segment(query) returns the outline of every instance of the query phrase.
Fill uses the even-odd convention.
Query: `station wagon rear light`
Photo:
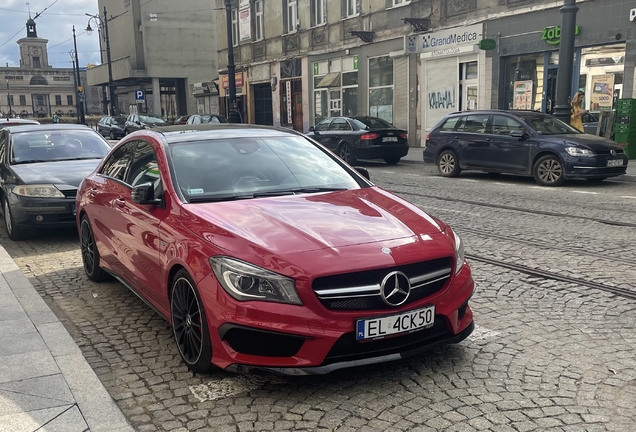
[[[378,138],[379,138],[379,134],[375,133],[367,133],[369,134],[364,134],[361,136],[361,140],[374,140]]]
[[[407,140],[408,138],[408,137],[407,133],[400,133],[400,135],[399,136],[404,139]]]

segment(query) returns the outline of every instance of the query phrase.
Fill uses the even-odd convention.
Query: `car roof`
[[[505,113],[513,115],[522,115],[526,114],[535,115],[539,114],[544,115],[548,115],[540,111],[526,110],[505,110],[493,109],[491,110],[482,110],[460,111],[451,113],[449,116],[467,115],[482,114],[498,114]]]
[[[8,123],[12,123],[33,125],[41,124],[40,123],[34,120],[26,119],[6,118],[0,118],[0,125]]]
[[[22,125],[10,126],[4,127],[14,133],[24,132],[43,131],[66,130],[94,130],[86,125],[70,124],[39,124],[37,125]]]
[[[302,135],[295,130],[258,125],[224,123],[218,124],[213,123],[209,124],[189,125],[176,125],[154,128],[149,131],[159,133],[163,135],[168,143],[176,143],[184,141],[184,136],[196,140],[225,139],[241,137],[257,138],[264,137],[297,136]]]

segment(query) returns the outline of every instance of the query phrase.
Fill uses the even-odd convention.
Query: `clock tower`
[[[26,24],[27,36],[17,41],[20,48],[20,68],[39,69],[50,69],[51,67],[48,63],[48,59],[47,44],[49,40],[37,37],[37,29],[35,20],[30,17]]]

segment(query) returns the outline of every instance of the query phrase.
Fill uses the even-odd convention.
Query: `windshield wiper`
[[[12,165],[25,164],[31,163],[35,163],[50,162],[50,160],[26,160],[24,161],[18,161],[12,162]]]
[[[250,199],[254,197],[251,195],[237,195],[234,194],[230,195],[221,195],[206,197],[198,197],[190,198],[189,201],[191,203],[216,202],[229,201],[237,200]]]
[[[62,158],[50,160],[53,162],[58,161],[83,160],[100,159],[101,159],[104,157],[102,156],[95,156],[91,157],[84,157],[66,158]]]
[[[281,196],[286,195],[291,195],[299,193],[315,193],[324,192],[339,191],[348,190],[347,188],[325,187],[301,187],[299,188],[294,188],[282,190],[277,190],[258,192],[254,193],[253,197]]]

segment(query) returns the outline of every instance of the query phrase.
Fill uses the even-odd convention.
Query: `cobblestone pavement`
[[[335,373],[324,377],[238,376],[221,371],[205,376],[193,376],[181,362],[167,323],[118,282],[96,284],[87,280],[82,270],[77,235],[73,230],[45,234],[23,242],[11,242],[0,229],[0,241],[67,327],[115,401],[138,431],[233,431],[298,430],[335,431],[535,431],[636,431],[636,301],[578,285],[525,275],[499,266],[472,262],[478,289],[472,302],[478,329],[462,344],[437,350],[416,359]],[[456,179],[444,179],[433,175],[430,166],[403,163],[393,167],[367,162],[372,179],[454,226],[464,239],[468,253],[636,291],[636,228],[609,224],[613,222],[636,223],[636,182],[607,181],[597,186],[577,181],[560,188],[538,188],[528,179],[467,173]],[[545,211],[564,214],[560,217],[536,213]]]

